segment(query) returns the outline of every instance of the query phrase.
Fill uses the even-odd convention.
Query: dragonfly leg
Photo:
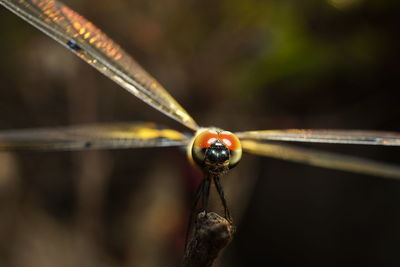
[[[201,197],[203,202],[204,202],[204,196],[205,184],[208,179],[204,179],[200,184],[197,189],[196,192],[192,208],[190,214],[187,228],[186,233],[185,247],[185,251],[188,244],[189,237],[191,230],[191,229],[193,222],[194,217],[197,209],[196,208]]]
[[[195,197],[191,211],[192,211],[192,214],[196,208],[197,205],[200,199],[200,197],[202,197],[204,193],[205,179],[200,183],[200,184],[197,189],[196,192]]]
[[[206,177],[203,182],[204,185],[202,195],[202,209],[207,213],[208,206],[208,202],[210,190],[210,179],[207,177]]]
[[[215,185],[220,198],[224,209],[225,218],[229,220],[230,221],[232,221],[230,213],[228,208],[227,203],[224,196],[224,192],[218,176],[214,176],[213,179]]]

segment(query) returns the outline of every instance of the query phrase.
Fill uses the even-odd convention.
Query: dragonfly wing
[[[400,146],[400,133],[374,131],[354,130],[320,130],[298,129],[290,129],[286,130],[275,130],[253,131],[240,132],[235,134],[241,139],[247,140],[282,141],[304,142],[323,143],[346,144],[378,145]]]
[[[124,50],[101,31],[94,25],[83,17],[60,2],[53,0],[0,0],[1,4],[72,51],[82,59],[91,65],[118,84],[148,104],[193,130],[198,128],[197,124],[191,117],[174,99],[159,83],[138,65]]]
[[[76,150],[99,149],[116,149],[146,147],[160,147],[185,146],[189,142],[189,138],[183,134],[174,130],[158,127],[152,123],[117,123],[115,124],[100,124],[53,128],[13,130],[0,131],[0,151],[19,150]]]
[[[263,143],[258,141],[246,140],[242,140],[242,146],[243,150],[249,153],[280,159],[326,168],[364,174],[382,177],[400,179],[400,166],[352,156],[335,153],[326,152],[313,149],[304,148],[285,144],[279,144]]]

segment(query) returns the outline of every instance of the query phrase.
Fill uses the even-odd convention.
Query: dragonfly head
[[[241,159],[242,151],[241,145],[239,139],[231,132],[220,130],[221,129],[206,128],[197,132],[194,138],[191,146],[190,155],[196,165],[197,165],[204,170],[213,173],[221,173],[236,166]]]

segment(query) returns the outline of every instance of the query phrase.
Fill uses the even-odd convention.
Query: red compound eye
[[[232,168],[238,164],[241,158],[242,154],[242,149],[240,141],[233,133],[227,131],[223,131],[219,133],[219,139],[230,151],[229,167]]]
[[[225,131],[219,133],[219,138],[224,145],[231,150],[236,150],[241,149],[241,145],[239,139],[233,134],[229,132]]]
[[[218,134],[216,131],[212,130],[207,130],[205,131],[200,133],[196,138],[193,144],[193,146],[200,149],[204,149],[209,147],[215,142],[218,140]]]

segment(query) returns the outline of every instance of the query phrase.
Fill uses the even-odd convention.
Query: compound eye
[[[239,162],[241,158],[242,154],[242,149],[240,141],[237,136],[232,133],[228,131],[224,131],[219,133],[219,138],[224,145],[228,148],[230,152],[229,167],[230,168],[232,168],[236,166]]]
[[[206,150],[214,143],[218,140],[218,132],[214,130],[205,130],[197,135],[193,143],[192,150],[192,157],[195,162],[201,167],[204,163]]]

